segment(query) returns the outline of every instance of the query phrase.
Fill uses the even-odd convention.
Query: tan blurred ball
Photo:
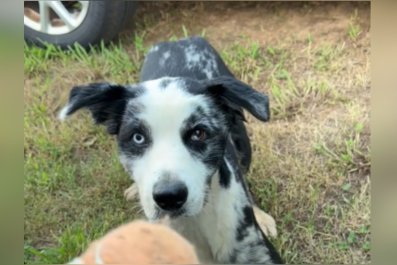
[[[81,256],[71,261],[70,264],[118,264],[122,263],[127,264],[198,264],[199,262],[193,246],[189,242],[176,232],[170,228],[162,224],[154,224],[143,221],[135,221],[131,223],[123,225],[111,231],[102,238],[93,242]]]

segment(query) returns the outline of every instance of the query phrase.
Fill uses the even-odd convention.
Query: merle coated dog
[[[96,123],[105,125],[109,133],[115,135],[118,143],[121,162],[136,184],[141,204],[147,218],[153,221],[169,215],[171,226],[194,244],[201,262],[222,263],[282,263],[280,256],[259,226],[253,211],[254,204],[243,176],[248,170],[251,160],[251,148],[244,123],[243,108],[261,121],[269,121],[269,105],[267,96],[258,92],[248,85],[236,79],[226,66],[217,52],[204,38],[192,37],[174,42],[163,42],[153,46],[146,56],[140,76],[140,83],[131,85],[122,85],[106,83],[96,83],[75,87],[71,90],[69,102],[59,114],[62,119],[82,108],[88,109]]]

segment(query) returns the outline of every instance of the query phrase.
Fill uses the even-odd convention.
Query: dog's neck
[[[272,263],[271,258],[267,244],[263,234],[255,220],[249,195],[237,166],[231,166],[236,164],[234,153],[226,152],[223,163],[212,179],[208,196],[207,201],[201,212],[198,216],[179,218],[171,221],[171,225],[195,245],[201,262],[222,263]],[[223,170],[228,170],[229,178],[225,183],[225,178]]]

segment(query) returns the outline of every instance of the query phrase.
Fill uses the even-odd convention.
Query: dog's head
[[[146,215],[149,219],[155,219],[165,214],[175,217],[180,215],[189,216],[198,214],[203,207],[211,179],[218,169],[223,158],[230,123],[238,116],[242,116],[241,107],[247,110],[260,120],[267,121],[269,117],[268,98],[245,84],[231,77],[222,77],[212,80],[200,81],[184,78],[164,78],[143,82],[137,85],[125,86],[103,83],[74,87],[71,92],[68,105],[59,114],[63,118],[82,108],[88,108],[97,124],[105,124],[110,134],[116,135],[122,164],[131,175],[138,186],[140,198]]]

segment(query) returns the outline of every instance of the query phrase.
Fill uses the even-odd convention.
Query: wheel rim
[[[84,20],[87,14],[89,6],[89,1],[24,1],[24,25],[37,31],[48,34],[53,35],[67,34],[73,31],[78,27],[79,27]]]

